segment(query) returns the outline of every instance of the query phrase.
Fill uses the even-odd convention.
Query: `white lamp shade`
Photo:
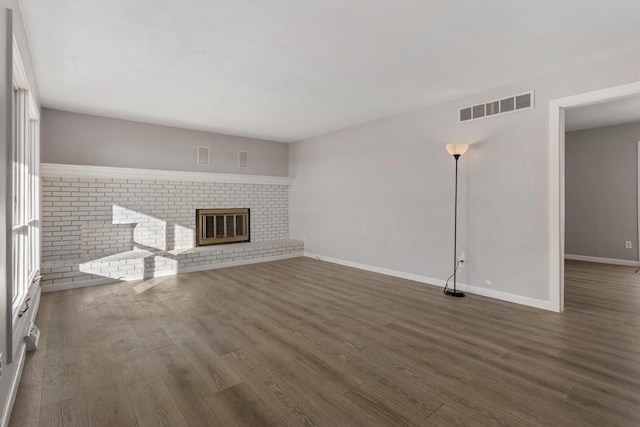
[[[447,151],[452,155],[462,155],[468,150],[469,144],[465,143],[453,143],[451,144],[447,144],[446,147]]]

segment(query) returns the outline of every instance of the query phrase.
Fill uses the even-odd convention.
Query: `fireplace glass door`
[[[250,240],[249,229],[249,209],[198,209],[196,212],[197,246],[236,242],[244,242]]]

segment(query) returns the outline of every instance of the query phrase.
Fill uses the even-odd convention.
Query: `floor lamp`
[[[447,144],[446,147],[447,151],[455,158],[455,181],[454,226],[454,270],[452,275],[453,277],[453,290],[448,289],[446,284],[444,293],[449,296],[456,297],[465,297],[464,293],[456,290],[456,277],[458,265],[457,258],[457,199],[458,177],[458,161],[461,155],[463,155],[467,150],[470,144],[462,143],[455,143],[451,144]]]

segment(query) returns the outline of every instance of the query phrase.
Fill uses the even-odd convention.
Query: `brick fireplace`
[[[286,180],[255,178],[266,183],[190,181],[181,176],[174,179],[124,177],[121,168],[112,173],[120,177],[71,177],[55,175],[45,167],[42,179],[43,199],[43,240],[41,269],[43,290],[58,290],[124,280],[131,280],[283,258],[303,255],[303,242],[288,238],[288,202],[289,184]],[[204,224],[193,220],[196,210],[202,211]],[[221,239],[222,245],[208,245],[211,238]],[[49,168],[66,173],[67,167]],[[214,205],[216,209],[200,209]],[[85,176],[93,170],[88,167]]]

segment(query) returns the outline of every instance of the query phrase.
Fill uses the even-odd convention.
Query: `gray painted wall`
[[[640,51],[577,67],[558,71],[553,74],[398,116],[353,127],[292,144],[290,151],[290,173],[295,178],[290,195],[290,237],[305,240],[305,251],[358,263],[444,280],[452,273],[454,162],[444,149],[445,144],[453,142],[475,143],[461,159],[459,230],[459,251],[467,253],[466,268],[460,278],[461,283],[521,297],[519,301],[550,301],[550,213],[549,100],[640,80]],[[536,90],[536,109],[459,124],[457,120],[458,108],[527,91]]]
[[[183,171],[229,173],[278,176],[288,176],[288,144],[284,143],[196,131],[49,109],[44,108],[42,112],[41,129],[41,161],[45,163],[54,163],[135,168]],[[196,164],[196,146],[206,146],[210,148],[210,166],[200,166]],[[238,150],[249,152],[249,168],[238,168]]]
[[[638,227],[637,144],[640,139],[640,123],[612,126],[568,132],[565,138],[565,205],[566,219],[565,250],[567,254],[624,260],[638,260]],[[633,249],[625,249],[625,241],[633,241]],[[567,116],[572,113],[569,109]]]

